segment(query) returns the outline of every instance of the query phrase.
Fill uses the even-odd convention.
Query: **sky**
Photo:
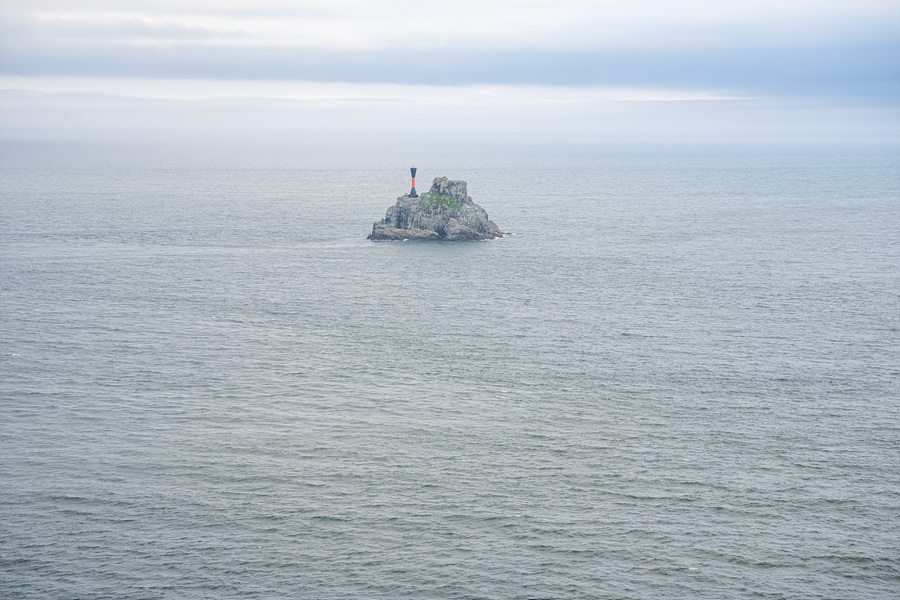
[[[81,0],[0,0],[0,134],[109,131],[385,132],[545,136],[582,136],[609,141],[900,142],[900,3],[896,0],[676,0],[584,1],[568,0],[397,1]]]

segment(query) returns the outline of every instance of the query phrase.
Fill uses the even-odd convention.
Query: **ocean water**
[[[2,598],[898,598],[900,587],[900,153],[885,148],[622,148],[581,145],[308,143],[4,142],[0,146],[0,589]],[[407,167],[416,165],[420,190],[439,174],[468,181],[470,194],[509,235],[501,240],[465,244],[368,242],[364,236],[409,184]]]

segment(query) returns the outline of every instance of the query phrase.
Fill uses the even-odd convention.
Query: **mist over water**
[[[2,142],[0,188],[0,595],[10,598],[884,598],[898,595],[900,576],[900,155],[892,149],[620,148],[579,145],[279,145]],[[508,237],[480,243],[372,243],[364,238],[408,184],[408,167],[417,166],[420,191],[437,175],[460,179]]]

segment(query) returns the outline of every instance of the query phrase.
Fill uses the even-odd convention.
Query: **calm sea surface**
[[[0,143],[0,595],[4,598],[497,598],[900,598],[900,154],[885,149],[620,149],[588,146],[287,144],[40,143],[7,141]],[[481,243],[372,243],[364,237],[409,184],[408,167],[416,165],[420,190],[439,174],[468,181],[470,194],[510,237]]]

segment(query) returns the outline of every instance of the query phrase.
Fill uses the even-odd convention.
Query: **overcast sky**
[[[0,5],[0,126],[4,131],[146,129],[180,130],[496,132],[522,134],[591,134],[599,139],[859,141],[900,141],[900,3],[895,0],[779,0],[481,1],[433,2],[329,0],[296,2],[219,0],[215,1],[5,0]]]

